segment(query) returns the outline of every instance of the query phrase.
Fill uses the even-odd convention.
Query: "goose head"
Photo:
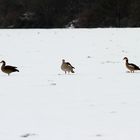
[[[6,64],[6,63],[3,59],[0,63],[5,64]]]
[[[128,59],[129,58],[125,57],[122,59],[128,61]]]
[[[65,61],[66,60],[62,59],[62,62],[65,63]]]

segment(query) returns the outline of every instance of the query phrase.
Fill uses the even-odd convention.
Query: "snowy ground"
[[[20,140],[24,139],[35,140],[140,140],[140,108],[140,72],[132,73],[127,73],[123,60],[123,57],[127,56],[131,62],[140,65],[140,29],[85,29],[81,30],[71,29],[63,29],[59,30],[0,30],[0,59],[6,60],[7,64],[17,66],[20,71],[19,73],[14,73],[8,76],[0,71],[0,140]],[[70,62],[75,66],[75,74],[65,75],[63,71],[60,68],[62,58]]]

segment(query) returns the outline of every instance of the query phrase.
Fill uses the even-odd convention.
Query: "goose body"
[[[68,62],[65,62],[64,58],[62,61],[61,69],[66,73],[64,74],[68,73],[66,72],[71,73],[69,72],[74,73],[74,70],[72,69],[76,69]]]
[[[10,73],[14,72],[18,72],[20,71],[16,68],[18,67],[7,65],[6,66],[6,62],[2,60],[0,63],[2,63],[1,69],[2,71],[3,72],[9,75],[10,75]]]
[[[126,57],[125,56],[123,60],[125,60],[125,64],[127,69],[130,70],[131,73],[137,70],[140,70],[140,68],[136,65],[132,63],[130,63],[128,62],[128,58]]]

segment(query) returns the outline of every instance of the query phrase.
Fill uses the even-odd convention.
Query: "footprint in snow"
[[[53,86],[56,86],[56,83],[52,83],[49,85]]]
[[[115,64],[120,62],[116,61],[110,61],[109,60],[101,62],[101,64]]]
[[[88,59],[93,57],[91,57],[91,56],[87,56]]]
[[[126,105],[128,103],[126,102],[121,102],[121,104]]]
[[[96,134],[96,137],[102,137],[102,135],[100,134]]]
[[[22,138],[26,138],[32,136],[36,136],[36,134],[32,133],[28,133],[21,135]]]
[[[48,82],[49,82],[51,86],[56,86],[56,84],[57,83],[53,82],[53,80],[48,80]]]
[[[126,53],[127,55],[127,51],[123,50],[122,49],[122,53]]]
[[[118,112],[115,111],[111,111],[110,114],[114,114]]]
[[[99,80],[104,79],[102,77],[98,77]]]
[[[94,104],[90,104],[89,107],[94,107],[95,105]]]

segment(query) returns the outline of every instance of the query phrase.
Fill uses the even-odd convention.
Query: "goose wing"
[[[16,69],[18,67],[6,65],[5,68],[6,69]]]
[[[66,64],[75,69],[69,62],[66,62]]]
[[[130,63],[129,66],[137,70],[140,70],[140,68],[136,65],[132,63]]]

